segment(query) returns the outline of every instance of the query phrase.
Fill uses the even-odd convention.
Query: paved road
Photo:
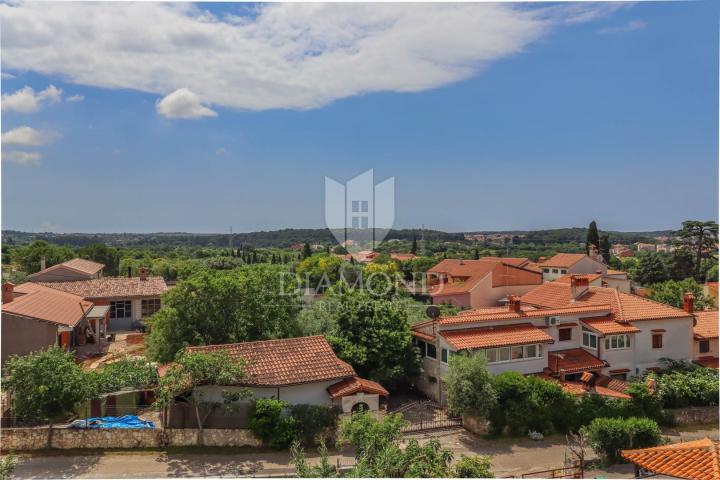
[[[288,452],[269,452],[175,453],[152,451],[123,451],[115,452],[65,455],[61,453],[25,456],[21,456],[15,474],[19,478],[131,478],[164,477],[223,477],[277,475],[292,474],[294,470]],[[540,441],[525,439],[502,439],[491,441],[482,439],[462,429],[455,429],[407,436],[424,442],[434,437],[439,438],[444,447],[451,448],[457,460],[463,455],[483,454],[492,456],[493,470],[497,476],[509,476],[562,466],[565,456],[565,440],[563,436],[553,436]],[[700,428],[666,432],[674,442],[707,436],[718,439],[718,429]],[[607,470],[590,472],[586,478],[632,478],[633,471],[630,465],[620,465]],[[349,465],[353,460],[351,454],[337,455],[331,455],[331,461]],[[308,459],[312,462],[315,457],[312,452],[308,452]]]

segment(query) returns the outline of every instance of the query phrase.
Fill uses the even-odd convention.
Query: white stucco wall
[[[342,408],[343,413],[351,413],[353,406],[360,403],[364,403],[369,407],[370,411],[375,411],[379,410],[379,394],[367,394],[360,392],[360,393],[343,397],[335,401],[335,404]]]
[[[327,389],[330,385],[337,383],[340,379],[336,380],[311,383],[299,385],[267,388],[248,388],[252,393],[254,398],[278,398],[291,404],[305,404],[331,406],[332,401]],[[238,391],[241,387],[224,387],[212,385],[198,387],[194,393],[201,394],[206,401],[219,402],[223,401],[222,390],[233,391]]]
[[[638,370],[636,373],[642,374],[647,368],[658,367],[660,358],[669,358],[688,361],[693,358],[693,318],[688,318],[657,320],[651,320],[632,322],[632,325],[642,330],[635,334],[635,365]],[[665,329],[663,336],[663,346],[659,349],[652,349],[652,329]]]

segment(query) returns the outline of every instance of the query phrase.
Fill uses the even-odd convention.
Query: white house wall
[[[255,387],[247,389],[252,392],[254,399],[263,398],[278,398],[291,404],[305,404],[327,406],[332,406],[332,400],[327,390],[329,386],[340,381],[340,379],[336,380],[281,387]],[[223,402],[222,391],[240,391],[241,387],[223,387],[222,386],[204,386],[196,388],[196,393],[202,393],[204,401]]]
[[[668,358],[688,361],[692,359],[693,353],[693,319],[689,317],[685,319],[650,320],[633,322],[631,323],[642,331],[635,334],[636,345],[635,352],[635,367],[639,370],[635,373],[642,374],[647,368],[660,366],[659,358]],[[652,349],[652,332],[655,328],[667,330],[663,333],[663,346],[659,349]]]
[[[705,353],[701,353],[699,349],[700,347],[700,342],[696,340],[694,343],[694,358],[696,359],[700,357],[711,356],[715,357],[719,357],[719,351],[718,338],[708,340],[710,345],[710,351]]]

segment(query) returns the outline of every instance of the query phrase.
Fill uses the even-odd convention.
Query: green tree
[[[695,298],[694,305],[696,309],[703,309],[715,307],[712,297],[703,295],[703,286],[695,281],[693,278],[688,278],[678,281],[674,280],[670,280],[650,285],[649,290],[649,298],[679,308],[683,308],[683,300],[685,293],[692,292]]]
[[[255,436],[261,439],[264,443],[276,448],[286,448],[291,445],[293,441],[297,440],[299,433],[297,422],[292,416],[283,414],[288,407],[288,403],[283,401],[271,398],[258,399],[254,402],[248,426]]]
[[[454,465],[454,477],[459,478],[495,478],[491,470],[491,457],[478,455],[479,456],[462,456],[458,462]]]
[[[70,247],[51,244],[43,240],[35,240],[32,244],[25,246],[15,247],[11,252],[12,261],[20,266],[26,273],[34,273],[39,271],[41,266],[41,257],[45,257],[46,268],[51,266],[64,262],[73,258],[76,254]]]
[[[172,360],[177,352],[188,346],[230,343],[296,336],[299,331],[297,320],[300,302],[296,289],[295,277],[282,266],[264,264],[245,266],[229,271],[200,271],[167,292],[164,297],[164,307],[150,318],[151,330],[147,340],[149,356],[155,360],[165,362]]]
[[[413,254],[417,254],[417,250],[418,246],[417,243],[417,239],[415,235],[413,233],[411,249],[410,252]]]
[[[682,247],[694,253],[695,257],[695,277],[700,281],[701,264],[703,258],[717,258],[718,244],[718,224],[714,221],[700,221],[690,220],[682,223],[682,229],[674,233],[681,243]]]
[[[308,258],[312,256],[312,250],[309,244],[310,243],[305,243],[303,246],[302,258],[304,259]]]
[[[0,480],[9,480],[17,464],[16,459],[14,454],[11,450],[4,459],[0,459]]]
[[[647,418],[630,417],[625,419],[621,418],[597,418],[588,426],[582,429],[583,433],[588,437],[590,445],[596,453],[605,457],[610,463],[620,459],[619,452],[624,449],[646,448],[659,445],[662,441],[661,430],[656,422]]]
[[[596,222],[593,220],[589,225],[587,233],[586,244],[586,253],[589,253],[590,245],[594,245],[599,250],[600,241]]]
[[[418,374],[420,365],[417,349],[413,346],[409,322],[410,313],[405,305],[399,304],[390,298],[378,298],[364,290],[352,290],[336,294],[337,309],[332,313],[332,321],[335,325],[334,330],[326,335],[338,356],[354,366],[359,375],[390,384],[396,384],[404,382]]]
[[[449,367],[443,378],[445,385],[447,400],[450,411],[456,414],[469,414],[479,417],[485,417],[496,404],[497,396],[492,383],[492,379],[487,369],[485,357],[478,353],[461,353],[452,355],[449,359]]]
[[[670,279],[675,280],[682,280],[686,278],[694,276],[694,266],[693,255],[689,250],[677,248],[671,255],[667,257],[667,268]]]
[[[606,264],[609,264],[611,259],[610,248],[611,250],[610,242],[608,234],[604,234],[600,237],[599,246],[599,252],[602,256]]]
[[[8,359],[5,368],[6,377],[3,382],[3,386],[10,395],[14,414],[20,417],[47,420],[50,424],[48,430],[48,449],[51,444],[53,422],[63,419],[82,401],[93,395],[86,375],[82,369],[75,361],[73,353],[67,352],[56,346],[24,356],[13,356]]]
[[[318,254],[306,258],[299,263],[295,271],[299,277],[298,281],[303,288],[309,288],[316,289],[323,291],[339,281],[342,268],[344,262],[341,258],[327,254]]]
[[[183,352],[179,354],[175,362],[171,364],[161,379],[157,391],[156,408],[163,409],[170,406],[177,401],[185,402],[194,408],[198,430],[197,445],[203,445],[204,425],[207,419],[217,408],[221,407],[228,412],[233,411],[237,406],[237,402],[251,396],[250,392],[246,389],[222,390],[223,401],[219,402],[205,399],[201,393],[195,391],[196,387],[204,385],[215,385],[230,386],[242,383],[246,378],[244,363],[230,357],[227,352],[222,350],[215,352]]]
[[[119,266],[120,256],[118,250],[101,243],[95,243],[90,245],[80,248],[78,252],[79,257],[106,265],[103,271],[104,275],[115,276],[119,274]]]
[[[666,266],[658,254],[654,252],[647,252],[641,255],[636,269],[633,274],[633,279],[643,285],[648,285],[664,281],[668,279],[668,274]]]

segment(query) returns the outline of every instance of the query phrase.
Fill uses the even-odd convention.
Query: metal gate
[[[389,413],[400,413],[410,423],[400,430],[405,433],[462,426],[462,418],[450,415],[447,409],[440,406],[430,401],[419,401],[407,404],[396,410]]]

